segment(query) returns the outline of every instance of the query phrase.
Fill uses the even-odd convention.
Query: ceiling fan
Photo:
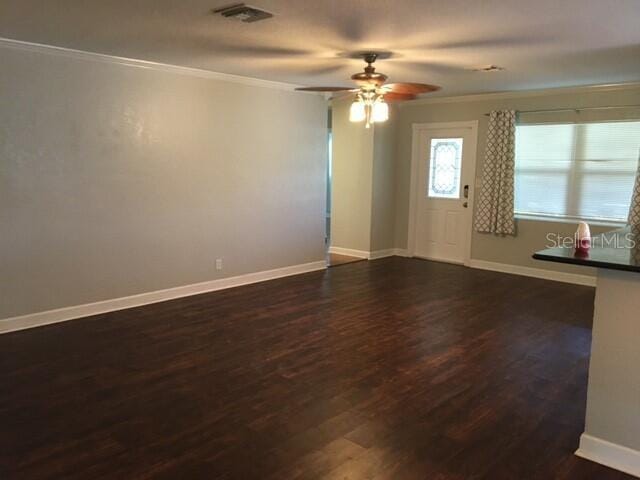
[[[432,85],[417,83],[398,83],[384,84],[387,80],[387,75],[375,71],[373,64],[378,58],[383,58],[383,54],[376,52],[364,52],[356,54],[358,58],[362,57],[367,64],[363,71],[350,76],[359,87],[354,89],[349,87],[304,87],[295,89],[300,91],[323,92],[346,92],[355,93],[355,99],[350,108],[350,121],[355,122],[365,121],[367,129],[373,123],[387,121],[389,113],[388,101],[403,101],[416,99],[419,94],[437,91],[440,87]]]

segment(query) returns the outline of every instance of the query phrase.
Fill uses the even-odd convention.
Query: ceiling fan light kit
[[[389,109],[388,105],[384,100],[384,95],[373,90],[365,92],[359,92],[355,100],[350,107],[350,116],[349,118],[351,122],[360,122],[365,121],[366,128],[370,128],[370,124],[388,121],[389,114]]]
[[[303,91],[330,92],[351,92],[356,94],[349,113],[349,120],[353,122],[365,122],[366,128],[370,128],[371,124],[388,121],[389,115],[389,108],[388,101],[403,101],[415,99],[420,94],[439,90],[439,86],[415,83],[405,83],[385,84],[388,78],[385,74],[375,71],[373,64],[379,56],[376,52],[365,52],[357,55],[362,57],[367,64],[363,71],[352,75],[351,79],[359,86],[355,89],[347,87],[305,87],[296,89]]]

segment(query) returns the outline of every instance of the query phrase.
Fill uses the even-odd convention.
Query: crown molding
[[[62,47],[0,37],[0,48],[16,49],[46,54],[58,55],[77,59],[102,62],[196,77],[252,86],[291,91],[302,85],[267,80],[188,67],[98,53]],[[536,97],[579,93],[620,91],[640,88],[640,82],[607,84],[527,90],[497,92],[451,96],[422,98],[398,104],[402,107],[431,104],[462,103],[528,97]],[[330,94],[310,92],[298,92],[303,94],[320,95],[329,100]]]
[[[543,89],[496,92],[464,95],[441,97],[420,98],[398,104],[402,107],[431,104],[463,103],[496,100],[531,97],[541,97],[567,94],[598,93],[629,90],[640,89],[640,82],[628,82],[630,83],[604,84],[568,87],[562,87]]]
[[[293,91],[299,85],[267,80],[188,67],[130,58],[122,57],[67,48],[0,37],[0,48],[13,49],[62,56],[82,60],[95,61],[170,73],[246,85],[289,91]],[[306,94],[316,94],[312,92],[298,92]]]

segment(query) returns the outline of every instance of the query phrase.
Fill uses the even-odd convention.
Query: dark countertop
[[[538,251],[532,257],[537,260],[617,270],[640,272],[640,228],[628,227],[592,237],[590,251],[585,255],[576,253],[574,247],[556,247]]]

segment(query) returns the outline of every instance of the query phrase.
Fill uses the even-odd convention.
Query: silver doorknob
[[[468,208],[468,203],[466,200],[463,204],[464,209],[465,208]]]

